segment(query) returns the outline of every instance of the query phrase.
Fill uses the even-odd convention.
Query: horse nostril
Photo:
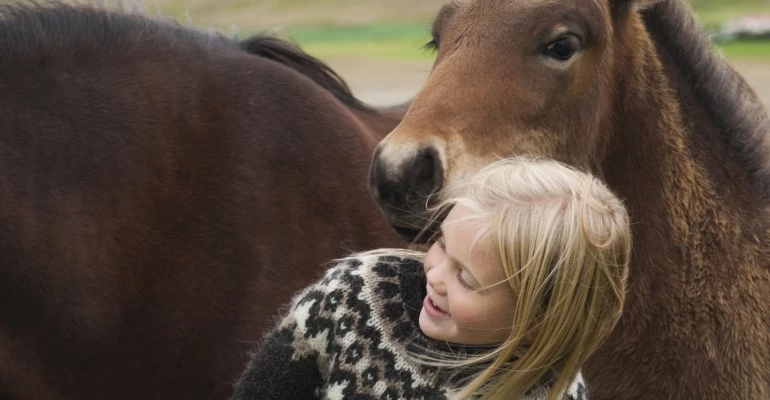
[[[440,189],[443,183],[443,170],[438,153],[435,149],[425,147],[418,151],[414,158],[406,159],[396,167],[389,166],[382,156],[380,147],[375,153],[370,167],[369,184],[370,192],[397,233],[410,242],[416,239],[421,243],[425,243],[429,236],[420,236],[426,223],[425,214],[430,196]],[[427,227],[432,230],[436,227]]]
[[[407,208],[416,211],[424,206],[426,198],[438,190],[443,182],[443,170],[436,150],[429,146],[418,151],[415,157],[402,169],[394,176],[388,176],[387,168],[383,165],[383,161],[380,157],[381,149],[377,149],[374,155],[369,174],[369,182],[370,190],[375,199],[390,206],[398,208]]]
[[[423,201],[428,196],[432,194],[440,188],[443,182],[443,170],[436,150],[431,147],[420,149],[414,161],[411,174],[407,180],[413,194],[417,196],[419,201]]]
[[[381,206],[398,208],[404,207],[405,193],[407,189],[402,179],[397,176],[388,176],[387,169],[380,155],[382,149],[378,148],[375,153],[370,167],[369,186],[370,192],[374,198]]]

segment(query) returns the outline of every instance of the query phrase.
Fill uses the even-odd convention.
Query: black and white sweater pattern
[[[420,261],[406,258],[377,255],[366,255],[348,259],[329,269],[321,280],[303,290],[294,298],[288,311],[275,329],[268,333],[253,355],[238,383],[233,400],[280,399],[449,399],[456,386],[459,372],[416,364],[407,354],[415,349],[461,352],[475,350],[458,346],[448,349],[446,344],[425,337],[419,327],[419,315],[425,294],[425,279]],[[564,398],[571,400],[583,400],[585,391],[581,376],[577,378]],[[547,398],[548,390],[547,384],[526,395],[526,400],[538,400]]]

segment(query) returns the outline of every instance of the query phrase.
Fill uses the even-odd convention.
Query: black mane
[[[685,0],[666,0],[643,12],[646,26],[657,46],[672,56],[691,88],[697,100],[712,117],[714,122],[721,133],[723,142],[736,152],[740,161],[749,172],[750,178],[764,200],[770,200],[770,119],[760,100],[749,86],[721,57],[713,52],[711,41],[695,19],[689,6]]]
[[[308,77],[331,93],[340,101],[349,106],[368,111],[369,107],[356,98],[343,78],[341,77],[326,64],[306,53],[293,43],[267,34],[259,34],[244,40],[240,44],[241,48],[251,54],[273,60],[299,72]]]

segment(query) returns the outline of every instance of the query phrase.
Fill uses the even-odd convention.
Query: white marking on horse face
[[[392,143],[386,139],[381,142],[379,156],[380,166],[383,170],[385,177],[389,180],[395,180],[401,176],[400,172],[408,162],[411,159],[416,155],[418,146],[414,143],[408,142],[407,143],[401,142]]]
[[[443,161],[444,175],[444,189],[450,193],[454,192],[456,186],[464,182],[466,179],[491,161],[491,158],[481,157],[470,151],[466,142],[462,140],[453,140],[445,149],[446,158],[452,161]],[[440,201],[446,199],[439,199]]]
[[[390,140],[386,137],[379,145],[381,150],[379,155],[380,165],[384,170],[386,178],[394,181],[404,176],[404,170],[410,165],[421,149],[427,148],[431,148],[435,149],[442,167],[446,165],[446,152],[444,146],[437,141],[432,140],[422,143],[410,138],[399,138],[399,140]]]

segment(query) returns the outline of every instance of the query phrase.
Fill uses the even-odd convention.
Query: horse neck
[[[746,257],[756,256],[756,248],[739,254],[735,247],[744,245],[741,235],[762,238],[767,236],[767,218],[758,211],[766,208],[743,162],[723,139],[722,133],[711,115],[696,100],[694,91],[681,77],[681,73],[668,55],[659,51],[646,37],[623,51],[629,57],[616,84],[622,99],[616,102],[609,130],[615,132],[603,168],[606,180],[624,197],[635,220],[634,232],[636,248],[634,265],[642,265],[636,275],[637,284],[650,290],[666,290],[662,285],[678,291],[697,280],[692,275],[708,273],[709,265],[738,263]],[[684,287],[681,281],[691,279]]]
[[[699,100],[689,81],[683,79],[681,65],[648,37],[632,37],[615,52],[626,58],[619,58],[614,89],[616,97],[603,130],[612,133],[601,168],[605,180],[626,202],[632,221],[634,251],[631,260],[628,297],[623,317],[611,338],[586,367],[586,376],[610,395],[600,395],[596,398],[613,398],[621,395],[617,382],[639,382],[627,395],[637,395],[656,379],[662,393],[679,388],[685,393],[700,393],[696,383],[671,382],[666,366],[645,364],[660,349],[665,349],[668,365],[674,368],[693,368],[693,359],[701,363],[704,348],[717,348],[723,334],[717,331],[718,321],[754,320],[747,310],[761,310],[761,306],[735,296],[747,292],[759,283],[770,281],[767,268],[770,257],[766,244],[770,242],[768,209],[739,153],[727,143],[714,115]],[[632,349],[623,355],[626,361],[618,361],[617,349]],[[700,340],[687,341],[697,331]],[[732,382],[741,381],[740,377],[730,376]],[[746,324],[741,329],[756,329]],[[757,299],[765,295],[764,288]],[[739,351],[731,346],[727,351]]]
[[[614,84],[617,97],[605,127],[613,136],[601,168],[605,179],[625,200],[632,218],[634,248],[630,279],[631,290],[628,300],[629,317],[621,325],[622,338],[618,335],[614,340],[624,341],[643,340],[649,329],[662,321],[678,319],[670,313],[685,307],[716,303],[715,296],[730,294],[730,286],[758,273],[757,266],[767,266],[770,259],[765,243],[770,242],[770,222],[767,205],[739,154],[727,143],[714,115],[704,108],[673,58],[647,37],[633,39],[617,52],[626,56]]]

